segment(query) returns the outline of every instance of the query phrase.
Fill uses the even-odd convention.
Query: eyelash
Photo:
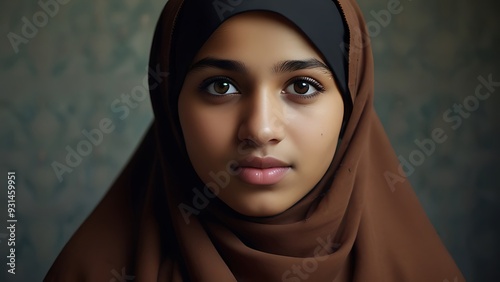
[[[317,90],[314,93],[306,95],[300,94],[289,94],[291,95],[298,96],[302,98],[309,99],[315,97],[320,94],[326,91],[323,85],[316,80],[310,77],[296,77],[291,80],[287,83],[287,87],[292,84],[294,83],[301,82],[305,82],[309,84]]]
[[[314,93],[306,95],[301,94],[297,94],[285,93],[286,94],[297,96],[304,99],[309,99],[314,97],[326,91],[325,90],[324,86],[316,80],[312,78],[308,77],[295,77],[287,82],[285,89],[286,88],[295,83],[300,82],[305,82],[309,84],[317,90]],[[224,76],[215,76],[217,77],[212,77],[205,80],[198,86],[198,90],[207,94],[214,97],[226,97],[232,95],[237,95],[235,94],[224,94],[218,95],[212,94],[207,91],[207,87],[211,85],[212,83],[220,81],[225,81],[231,84],[237,89],[236,84],[231,78]]]

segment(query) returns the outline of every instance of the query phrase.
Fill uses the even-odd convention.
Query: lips
[[[255,157],[244,159],[238,162],[239,165],[235,168],[238,172],[238,177],[244,182],[255,185],[271,185],[276,184],[282,180],[290,170],[292,166],[284,161],[270,157],[263,158]]]

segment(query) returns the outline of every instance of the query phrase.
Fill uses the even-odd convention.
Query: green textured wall
[[[67,240],[93,208],[124,164],[152,118],[149,98],[127,105],[123,95],[130,95],[135,87],[143,84],[152,32],[164,1],[138,0],[84,1],[80,0],[42,0],[41,3],[58,3],[49,7],[52,12],[48,16],[37,1],[1,1],[0,9],[0,177],[4,177],[0,197],[0,281],[40,281]],[[496,1],[431,0],[359,0],[370,28],[376,67],[376,107],[397,153],[403,159],[416,162],[409,178],[432,222],[469,281],[495,281],[499,280],[500,199],[496,177],[500,171],[500,113],[500,86],[492,87],[490,96],[474,100],[474,96],[481,77],[500,82],[500,25],[497,19],[500,5]],[[16,171],[17,181],[16,276],[7,273],[7,171]],[[67,152],[86,139],[82,131],[91,131],[107,121],[113,125],[87,156],[75,161],[76,167],[70,172],[64,173],[60,182],[51,165],[54,161],[64,163]],[[440,128],[447,138],[430,152],[419,153],[418,142],[432,137],[432,132]],[[29,28],[26,22],[35,23],[35,29]],[[116,277],[110,269],[110,282]],[[457,112],[460,105],[464,108],[462,113]]]

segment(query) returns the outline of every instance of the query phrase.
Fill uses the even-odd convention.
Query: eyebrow
[[[219,59],[211,57],[207,57],[193,64],[188,71],[189,72],[205,68],[216,68],[229,71],[244,73],[248,73],[248,70],[243,62],[237,61],[235,60]],[[302,60],[289,60],[278,62],[272,69],[274,73],[281,73],[292,72],[304,69],[314,69],[318,68],[323,70],[331,74],[329,67],[322,62],[314,58],[310,59]]]
[[[243,63],[238,61],[233,60],[219,59],[211,57],[207,57],[193,64],[188,71],[188,73],[195,70],[207,68],[216,68],[231,71],[245,73],[247,73],[247,69]]]
[[[272,68],[275,73],[279,73],[292,72],[304,69],[314,69],[318,68],[328,72],[329,74],[330,72],[330,68],[320,61],[314,58],[310,58],[312,59],[302,60],[289,60],[280,62]]]

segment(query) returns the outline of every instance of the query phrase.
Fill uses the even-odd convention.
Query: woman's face
[[[179,116],[188,155],[196,172],[210,190],[235,211],[248,216],[269,216],[276,215],[288,209],[308,193],[324,175],[335,153],[343,116],[343,101],[331,72],[326,66],[321,56],[303,35],[291,24],[277,15],[263,12],[250,12],[232,17],[220,26],[198,52],[187,75],[179,97]],[[203,187],[198,187],[199,191],[203,191]]]

